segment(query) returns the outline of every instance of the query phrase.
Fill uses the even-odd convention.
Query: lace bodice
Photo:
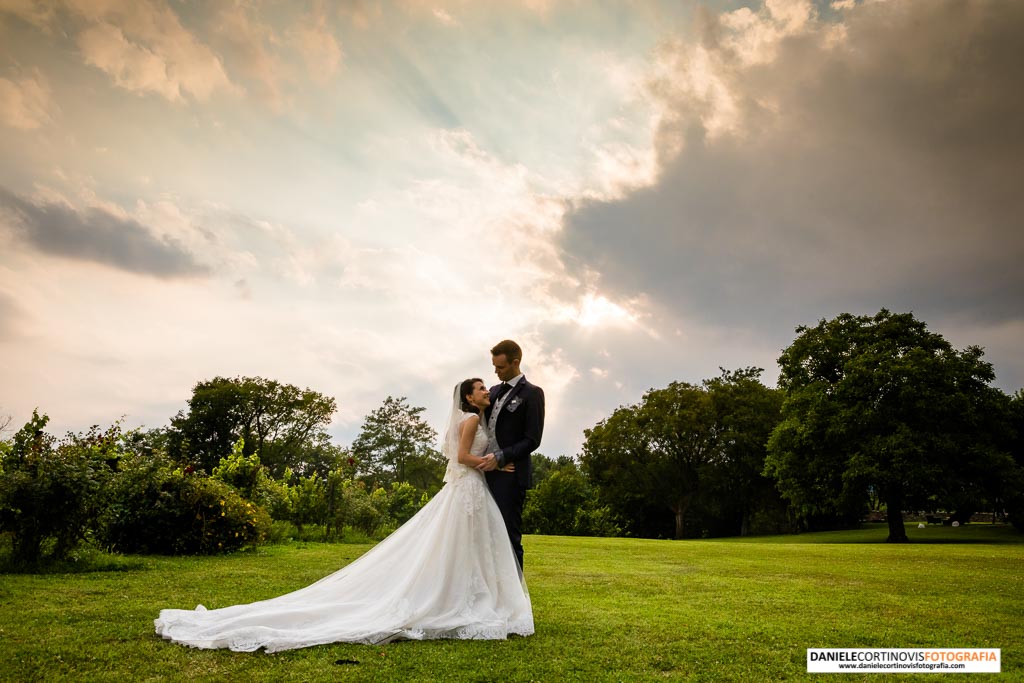
[[[482,474],[478,472],[472,467],[458,463],[457,459],[453,459],[448,462],[444,479],[445,482],[450,482],[470,474],[474,473],[482,477]],[[477,428],[470,450],[470,454],[480,457],[485,453],[489,439],[483,421],[481,421]],[[474,415],[471,413],[465,413],[460,424]]]
[[[479,424],[470,449],[471,454],[479,457],[484,455],[488,444],[488,435],[483,422],[482,420]]]

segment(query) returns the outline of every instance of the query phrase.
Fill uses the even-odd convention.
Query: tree
[[[767,437],[779,419],[780,393],[760,383],[761,368],[750,367],[733,371],[721,370],[721,375],[697,385],[675,382],[663,389],[648,391],[638,405],[620,407],[606,420],[587,432],[581,460],[584,471],[599,488],[601,501],[612,509],[639,536],[731,535],[750,532],[753,519],[774,519],[785,511],[772,481],[762,475]],[[664,521],[665,510],[672,512],[671,525]]]
[[[1009,519],[1018,530],[1024,531],[1024,390],[1018,390],[1009,400],[1007,406],[1008,437],[1009,441],[1008,448],[1014,460],[1014,467],[1010,475],[1002,483],[1002,489],[998,497],[999,501],[1005,508],[1009,515]]]
[[[702,387],[674,381],[665,389],[649,390],[638,405],[618,408],[610,417],[586,432],[581,460],[585,471],[601,489],[601,500],[619,510],[644,508],[651,502],[672,512],[674,519],[674,538],[684,538],[687,511],[700,489],[703,473],[720,454],[719,434],[714,405],[708,392]]]
[[[763,474],[767,441],[780,419],[783,395],[780,390],[767,387],[760,380],[763,368],[749,367],[733,371],[721,370],[721,376],[702,382],[714,405],[718,428],[720,457],[708,470],[700,507],[706,516],[716,526],[706,525],[706,535],[741,535],[782,531],[786,522],[786,505],[779,494],[774,481]]]
[[[388,396],[380,407],[372,411],[364,420],[360,433],[351,446],[352,453],[357,462],[359,474],[367,479],[375,486],[387,486],[396,482],[408,482],[421,491],[434,492],[439,489],[447,462],[432,445],[437,441],[437,432],[422,419],[423,407],[409,407],[405,397],[396,398]]]
[[[998,391],[988,385],[995,375],[977,346],[958,351],[911,314],[894,314],[884,309],[874,316],[841,315],[812,327],[797,327],[798,336],[780,357],[780,387],[785,391],[781,423],[772,431],[765,471],[776,479],[783,495],[807,515],[822,511],[858,516],[872,488],[886,507],[890,542],[907,541],[901,513],[908,504],[923,505],[927,501],[948,499],[963,476],[976,477],[981,456],[999,458],[990,447],[992,440],[986,414],[998,399]]]
[[[235,442],[244,438],[246,457],[254,452],[275,477],[281,477],[286,467],[300,474],[316,469],[329,471],[330,465],[319,467],[320,456],[335,457],[335,453],[329,449],[329,438],[325,431],[336,409],[336,401],[315,391],[256,377],[225,378],[216,377],[211,380],[197,383],[188,402],[188,412],[179,412],[173,419],[168,438],[170,452],[178,459],[210,472],[224,458],[230,455]]]
[[[561,455],[554,459],[548,457],[539,453],[535,452],[531,454],[531,467],[534,490],[547,478],[555,472],[567,467],[578,468],[575,460],[569,456]]]

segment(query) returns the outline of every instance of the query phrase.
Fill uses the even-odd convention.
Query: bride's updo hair
[[[473,389],[476,382],[482,382],[482,379],[478,378],[471,378],[463,381],[460,386],[461,410],[465,412],[476,413],[480,412],[478,408],[467,401],[467,396],[473,393]]]

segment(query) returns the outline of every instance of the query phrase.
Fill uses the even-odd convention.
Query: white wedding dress
[[[237,651],[254,651],[262,647],[271,652],[337,642],[376,644],[398,639],[504,639],[510,634],[529,635],[534,632],[532,606],[499,511],[480,472],[458,463],[456,454],[446,447],[449,463],[442,490],[409,521],[348,566],[304,588],[269,600],[209,610],[200,605],[195,610],[163,609],[155,622],[156,633],[171,641],[199,648],[227,648]],[[482,424],[475,435],[471,453],[482,456],[488,441]],[[449,432],[471,414],[453,410]]]

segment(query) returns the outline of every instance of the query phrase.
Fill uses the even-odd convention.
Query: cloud
[[[170,101],[181,101],[187,96],[199,101],[205,101],[218,91],[238,91],[226,75],[220,57],[183,26],[177,14],[166,4],[157,0],[67,0],[67,9],[76,16],[86,21],[86,27],[78,34],[77,42],[86,62],[110,75],[118,86],[134,92],[158,94]]]
[[[243,300],[248,301],[252,300],[252,290],[250,284],[244,279],[240,279],[235,282],[235,287],[238,297]]]
[[[0,12],[16,16],[49,35],[63,34],[75,42],[85,62],[109,75],[116,86],[140,94],[155,94],[171,102],[206,101],[220,93],[236,95],[250,92],[279,112],[295,104],[309,80],[323,85],[338,73],[344,55],[333,23],[356,21],[340,6],[330,13],[324,3],[315,3],[311,11],[298,13],[282,28],[277,22],[281,18],[270,13],[260,3],[234,2],[189,7],[161,0],[49,0],[33,4],[17,0],[0,0]]]
[[[337,73],[341,65],[343,53],[337,39],[328,22],[328,18],[321,7],[317,9],[292,31],[292,37],[307,66],[308,72],[313,79],[321,83],[326,83]]]
[[[433,10],[433,14],[439,23],[446,26],[458,26],[459,22],[444,9],[435,7]]]
[[[1019,190],[1020,159],[1024,156],[1024,92],[1019,87],[1019,64],[1024,63],[1024,5],[938,0],[924,3],[873,3],[844,8],[840,24],[819,20],[804,2],[769,2],[758,12],[743,10],[718,16],[705,13],[698,43],[666,45],[650,90],[664,111],[656,143],[663,154],[657,182],[616,201],[581,201],[567,216],[560,246],[576,272],[599,272],[602,292],[619,299],[647,293],[658,307],[674,315],[729,325],[792,326],[845,310],[872,312],[883,306],[992,322],[1022,317],[1024,234],[1019,228],[1024,196]]]
[[[4,291],[0,291],[0,342],[7,341],[17,336],[20,318],[24,315],[20,307],[12,297]]]
[[[50,87],[44,75],[37,71],[31,76],[22,77],[14,81],[0,77],[0,124],[23,130],[31,130],[40,128],[52,122],[51,113],[55,108]]]
[[[330,82],[340,71],[344,55],[334,23],[342,20],[327,11],[326,5],[317,2],[309,12],[301,13],[283,26],[266,13],[264,7],[247,3],[221,4],[210,23],[212,39],[225,57],[230,72],[247,85],[249,91],[271,107],[274,112],[298,111],[303,100],[308,94],[309,80],[321,87]],[[341,4],[336,12],[342,13]]]
[[[243,3],[226,3],[221,6],[213,25],[213,30],[219,45],[228,59],[232,72],[243,76],[253,92],[277,110],[285,104],[283,91],[286,78],[285,67],[277,53],[282,40],[272,25],[261,20],[255,8]]]
[[[0,14],[6,13],[15,16],[24,21],[33,25],[41,30],[48,31],[55,16],[55,7],[50,3],[33,0],[0,0]]]
[[[135,44],[128,40],[120,29],[110,24],[101,23],[82,32],[78,37],[78,44],[88,64],[97,67],[111,76],[118,87],[137,92],[154,92],[171,101],[181,100],[181,83],[168,77],[168,66],[165,60],[148,48]]]
[[[136,220],[112,212],[106,208],[94,207],[78,210],[65,203],[54,201],[31,201],[0,187],[0,219],[6,214],[8,227],[23,241],[42,253],[74,260],[98,263],[131,272],[163,278],[203,275],[209,270],[173,239],[160,239]]]

